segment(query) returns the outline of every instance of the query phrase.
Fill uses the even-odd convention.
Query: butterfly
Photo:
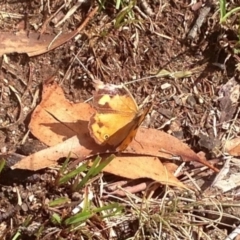
[[[94,81],[96,91],[93,97],[93,106],[96,112],[91,116],[88,126],[90,134],[97,144],[106,145],[110,148],[116,149],[117,151],[121,151],[125,150],[132,141],[136,134],[138,129],[151,109],[152,106],[149,106],[149,104],[144,104],[143,106],[139,107],[136,102],[132,95],[125,85],[104,84],[104,83],[98,80],[99,81]]]

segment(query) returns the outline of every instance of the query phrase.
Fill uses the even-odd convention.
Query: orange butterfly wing
[[[106,85],[99,81],[95,84],[96,92],[93,99],[93,105],[96,111],[90,119],[88,127],[89,127],[90,134],[98,144],[104,145],[108,145],[110,148],[114,148],[119,151],[124,151],[131,142],[135,136],[138,128],[141,124],[152,107],[147,107],[143,109],[139,109],[134,99],[131,94],[125,86],[121,85],[106,84]]]

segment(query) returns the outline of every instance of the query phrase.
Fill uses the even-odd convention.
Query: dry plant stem
[[[185,171],[184,174],[187,175],[187,176],[191,181],[198,191],[200,192],[202,190],[200,188],[195,181],[190,175],[190,174]]]
[[[0,10],[0,14],[1,18],[5,19],[3,18],[10,18],[8,17],[15,19],[21,19],[25,16],[21,14],[12,13],[1,11]],[[31,16],[30,14],[29,16]]]
[[[95,7],[88,15],[80,26],[75,30],[76,32],[69,40],[73,37],[77,35],[76,34],[80,32],[87,24],[93,16],[97,13],[98,9],[98,7]]]
[[[39,94],[40,92],[39,87],[34,94],[32,104],[31,105],[31,109],[32,109],[37,105],[37,101],[39,98]]]
[[[131,193],[136,193],[142,191],[146,189],[147,185],[144,181],[143,183],[137,184],[139,185],[131,186],[130,188],[130,186],[122,188],[119,189],[114,191],[114,192],[111,193],[114,194],[115,194],[119,196],[125,196],[130,193],[133,194]],[[123,189],[124,191],[121,190]]]
[[[30,132],[30,130],[28,130],[24,136],[21,142],[21,145],[24,145],[26,142],[29,136]]]
[[[89,77],[93,80],[92,81],[96,80],[96,79],[93,75],[85,66],[80,60],[78,57],[79,52],[78,51],[77,55],[74,55],[75,57],[78,61],[86,73],[87,73],[88,77]]]
[[[2,68],[6,71],[10,73],[18,79],[16,80],[20,80],[23,85],[27,86],[27,84],[24,78],[20,73],[22,72],[20,71],[22,70],[18,69],[9,62],[9,58],[5,53],[3,56],[3,61]]]
[[[103,176],[104,175],[100,176],[99,181],[100,182],[99,185],[99,191],[100,195],[99,193],[100,197],[101,198],[102,198],[104,191],[104,187]]]
[[[15,190],[17,194],[18,204],[20,207],[22,205],[22,201],[18,187],[15,187]]]
[[[204,172],[209,169],[207,166],[204,166],[198,169],[193,169],[191,173],[188,174],[192,177],[197,175],[203,172]],[[187,183],[191,181],[188,177],[189,176],[184,176],[181,178],[181,182],[182,181],[185,183]]]
[[[48,18],[46,19],[42,26],[42,28],[40,32],[40,36],[41,35],[46,31],[47,26],[52,19],[63,9],[65,5],[63,4],[64,5],[60,6],[60,8],[53,14]]]
[[[178,177],[180,173],[184,167],[186,163],[184,161],[177,169],[174,174],[174,176]]]
[[[134,6],[134,8],[141,16],[142,17],[145,19],[149,19],[149,17],[142,12],[138,6]]]
[[[217,120],[216,119],[216,115],[214,115],[213,118],[213,129],[214,137],[217,137],[217,131],[216,124]]]
[[[74,62],[77,58],[78,54],[80,53],[82,49],[80,48],[77,53],[77,55],[73,54],[74,56],[71,60],[71,61],[70,65],[69,65],[67,70],[62,79],[60,82],[61,85],[67,78],[70,72],[72,66]]]
[[[115,191],[120,185],[121,187],[125,185],[130,181],[123,180],[121,181],[119,181],[114,183],[107,186],[106,187],[108,191]]]
[[[75,13],[76,10],[82,5],[83,1],[78,1],[65,15],[62,20],[58,22],[55,26],[56,27],[58,27],[60,25]]]
[[[50,4],[50,0],[47,0],[47,5],[48,13],[50,14],[51,13]]]
[[[56,36],[52,42],[51,40],[51,42],[45,51],[43,52],[32,54],[34,55],[29,54],[29,56],[33,56],[48,52],[48,51],[53,50],[53,49],[62,45],[70,40],[74,37],[80,32],[82,31],[82,30],[87,24],[93,16],[97,13],[98,9],[98,7],[95,7],[87,16],[83,22],[77,29],[62,37],[63,36],[58,37],[59,35]]]

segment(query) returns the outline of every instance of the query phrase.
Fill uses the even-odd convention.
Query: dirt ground
[[[53,75],[57,76],[67,98],[73,102],[82,102],[91,99],[93,88],[92,79],[100,79],[107,83],[119,84],[150,76],[151,78],[133,82],[127,86],[139,104],[148,95],[155,91],[154,107],[148,122],[149,127],[160,129],[184,141],[196,152],[204,151],[206,156],[221,167],[223,163],[222,141],[230,131],[222,125],[235,118],[236,130],[239,122],[237,114],[238,103],[232,105],[226,97],[223,102],[219,100],[222,87],[233,77],[239,84],[239,60],[237,28],[239,19],[235,16],[225,25],[219,24],[218,2],[214,0],[204,6],[197,4],[190,6],[191,1],[165,0],[137,1],[136,6],[131,6],[131,1],[124,1],[123,6],[130,10],[123,15],[123,7],[117,10],[113,1],[107,1],[102,7],[96,1],[85,1],[78,6],[78,1],[51,0],[35,1],[19,1],[5,0],[0,2],[0,31],[11,33],[38,33],[40,39],[47,35],[57,35],[62,32],[72,32],[82,23],[90,11],[99,6],[97,13],[88,21],[84,29],[64,44],[43,54],[29,57],[27,53],[9,53],[1,57],[0,104],[0,149],[2,158],[6,159],[8,165],[19,160],[22,155],[26,156],[45,147],[27,131],[32,112],[41,99],[42,85]],[[29,233],[29,229],[23,227],[29,216],[33,216],[35,223],[43,224],[50,229],[51,225],[47,223],[49,211],[41,203],[65,194],[72,195],[63,188],[55,189],[53,178],[57,176],[55,170],[44,170],[37,173],[5,169],[0,177],[1,186],[0,215],[2,239],[11,239],[22,225],[22,239],[37,239]],[[230,233],[239,222],[239,217],[235,208],[236,217],[228,223],[234,227],[220,227],[226,234]],[[200,13],[209,11],[200,27],[194,32]],[[208,229],[208,235],[213,239],[225,239],[217,233]],[[18,198],[14,187],[18,187],[23,203],[22,208],[17,205]],[[80,239],[73,236],[67,237],[62,229],[58,239]],[[77,6],[75,11],[58,24],[73,6]],[[211,175],[202,180],[201,185],[206,185],[206,179],[211,182],[215,175]],[[239,3],[232,1],[228,8],[235,8]],[[220,199],[226,197],[218,192],[214,194]],[[229,195],[232,202],[235,201],[232,191]],[[239,133],[234,129],[231,136],[235,136]],[[29,201],[33,194],[35,201]],[[1,45],[5,49],[10,47]],[[38,239],[43,239],[42,235]]]

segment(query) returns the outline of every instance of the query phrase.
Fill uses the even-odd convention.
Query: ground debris
[[[228,82],[221,87],[219,91],[219,101],[221,114],[220,117],[220,123],[226,122],[232,119],[235,113],[237,108],[237,104],[239,99],[240,89],[239,83],[234,79],[236,78],[231,78]]]
[[[235,11],[221,20],[218,1],[158,1],[154,0],[134,1],[114,1],[43,1],[1,1],[0,22],[1,38],[0,85],[0,160],[21,160],[23,155],[30,159],[30,154],[40,152],[39,146],[29,128],[29,122],[42,99],[43,85],[51,76],[58,76],[57,81],[70,105],[89,102],[94,90],[92,80],[97,79],[112,84],[126,84],[139,105],[154,89],[156,97],[153,102],[153,116],[147,123],[148,129],[141,128],[139,141],[148,142],[150,147],[157,137],[146,138],[149,128],[155,128],[152,133],[163,131],[167,136],[160,140],[164,145],[169,134],[177,136],[179,141],[194,151],[194,155],[186,155],[185,148],[179,147],[182,152],[164,160],[164,168],[168,168],[176,174],[175,179],[192,188],[192,192],[181,192],[170,186],[163,187],[154,185],[151,179],[142,178],[140,183],[133,186],[127,175],[117,176],[113,173],[101,174],[93,179],[78,191],[79,199],[75,201],[72,196],[73,186],[85,176],[85,171],[75,179],[61,185],[57,184],[69,169],[61,172],[57,166],[37,172],[31,180],[31,172],[12,170],[6,167],[0,174],[1,220],[0,228],[1,238],[12,239],[58,238],[69,239],[91,238],[106,239],[113,235],[118,239],[126,233],[126,238],[153,239],[160,235],[164,239],[211,239],[226,238],[234,229],[234,224],[239,224],[238,159],[230,163],[230,169],[219,182],[218,186],[211,187],[217,174],[193,159],[201,158],[206,164],[212,164],[220,169],[226,161],[226,154],[239,157],[239,78],[239,34],[236,30],[240,25]],[[77,201],[89,204],[82,196],[90,189],[93,196],[91,206],[103,208],[111,201],[120,203],[123,207],[118,215],[111,215],[109,209],[96,213],[81,224],[81,227],[65,226],[64,220],[73,217],[72,212]],[[70,122],[62,124],[60,129],[73,127],[72,119],[78,124],[82,114],[73,110]],[[13,186],[17,187],[23,202],[22,208],[18,209],[16,193],[12,190]],[[54,161],[66,156],[61,155],[65,150],[69,155],[69,150],[64,147],[60,152],[56,148]],[[169,140],[168,152],[161,149],[156,151],[169,156],[175,143]],[[238,7],[236,1],[227,1],[226,12]],[[45,128],[59,132],[59,128],[44,121]],[[68,200],[59,206],[50,206],[54,203],[64,198]],[[194,49],[185,42],[188,36],[193,39]],[[35,129],[40,129],[43,125],[39,116]],[[117,189],[111,190],[105,188],[110,183],[114,183]],[[176,155],[188,158],[190,162],[183,162]],[[128,168],[128,176],[133,172],[130,160]],[[63,115],[68,116],[70,108],[68,104]],[[136,142],[138,151],[145,148]],[[122,181],[128,182],[122,187],[117,185]],[[80,122],[87,129],[87,120]],[[48,154],[42,159],[51,161]],[[67,136],[62,134],[59,138],[66,140]],[[139,168],[139,157],[134,164]],[[27,160],[29,168],[34,166]],[[79,169],[75,164],[72,171]],[[81,139],[89,139],[87,134]],[[232,149],[227,149],[227,144],[231,145]],[[78,158],[78,163],[82,163],[82,158]],[[74,138],[78,144],[80,139]],[[85,26],[83,32],[80,26]],[[55,140],[50,137],[49,142]]]

